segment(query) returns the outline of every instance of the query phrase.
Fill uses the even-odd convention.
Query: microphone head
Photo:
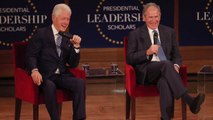
[[[65,38],[72,39],[73,37],[73,35],[68,32],[65,32],[59,31],[59,33],[57,33],[63,37],[67,37]]]

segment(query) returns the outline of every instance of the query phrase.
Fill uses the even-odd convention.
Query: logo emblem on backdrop
[[[9,48],[11,47],[13,42],[18,41],[27,41],[31,39],[39,25],[44,24],[47,19],[47,15],[42,14],[44,15],[39,14],[36,5],[30,0],[11,0],[1,3],[0,12],[0,37],[1,35],[0,42],[0,46],[4,48]]]
[[[118,35],[123,34],[128,31],[134,30],[142,21],[142,9],[143,1],[141,0],[117,0],[116,2],[112,2],[115,0],[100,0],[100,1],[96,7],[94,14],[87,14],[87,23],[92,24],[95,26],[97,31],[102,38],[107,41],[113,44],[122,45],[123,43],[123,38],[117,38]]]
[[[212,13],[213,9],[213,4],[212,0],[209,0],[206,5],[203,12],[197,12],[197,20],[200,21],[204,22],[205,25],[208,31],[212,36],[213,34],[213,21],[212,23],[213,19],[213,11]]]

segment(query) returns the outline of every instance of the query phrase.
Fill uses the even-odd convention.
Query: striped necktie
[[[154,44],[158,44],[159,46],[159,47],[157,55],[159,57],[160,61],[162,61],[167,60],[167,59],[161,45],[161,43],[158,36],[158,32],[155,30],[153,30],[153,34]]]
[[[61,53],[61,48],[62,36],[58,34],[56,36],[56,47],[58,55],[59,57]]]

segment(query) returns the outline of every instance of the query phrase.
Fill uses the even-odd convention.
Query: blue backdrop
[[[70,30],[71,33],[80,35],[82,38],[82,47],[87,48],[94,48],[117,47],[123,47],[123,37],[128,35],[129,32],[134,29],[143,24],[144,24],[141,18],[141,14],[143,6],[146,2],[155,2],[161,6],[162,12],[162,23],[169,26],[173,27],[174,15],[173,16],[174,10],[174,4],[172,0],[166,0],[162,1],[156,0],[103,0],[94,0],[90,1],[80,0],[71,0],[69,2],[73,12],[71,21]]]
[[[165,0],[163,1],[155,0],[95,0],[69,0],[69,5],[71,6],[73,14],[72,14],[70,26],[70,32],[73,34],[79,34],[82,38],[82,48],[104,48],[123,47],[123,37],[128,35],[128,33],[144,23],[141,18],[141,12],[144,4],[148,2],[155,2],[161,6],[162,12],[162,24],[164,24],[173,27],[174,16],[174,4],[173,0]],[[60,3],[65,1],[63,0],[4,0],[0,5],[0,49],[11,49],[12,43],[19,41],[29,41],[35,33],[36,29],[41,27],[46,26],[51,24],[51,13],[53,8],[55,4]]]
[[[57,3],[63,2],[63,0],[3,0],[5,1],[1,1],[0,8],[0,49],[11,49],[12,44],[13,42],[22,41],[26,41],[30,40],[37,28],[49,25],[51,22],[51,14],[53,6]]]
[[[180,45],[184,46],[195,45],[200,45],[198,46],[205,45],[213,45],[213,5],[212,0],[180,0],[180,14],[179,27],[180,41]]]

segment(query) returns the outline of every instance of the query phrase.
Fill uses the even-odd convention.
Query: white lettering
[[[104,22],[108,23],[119,22],[141,22],[141,13],[134,13],[130,14],[128,13],[125,13],[121,14],[93,14],[95,15],[88,14],[87,17],[87,22],[90,23],[104,23]]]
[[[8,27],[0,27],[0,32],[26,32],[26,30],[27,30],[25,26],[21,26],[17,27],[10,26]]]
[[[0,8],[0,13],[28,13],[31,12],[27,9],[29,8]]]
[[[202,12],[197,12],[197,20],[200,21],[213,20],[213,14],[210,12],[206,12],[200,13]]]
[[[139,6],[103,6],[103,11],[140,11],[138,7]]]
[[[132,30],[136,29],[136,25],[135,24],[131,24],[129,25],[110,25],[106,26],[108,27],[108,30]]]
[[[47,18],[47,16],[45,15],[9,15],[5,16],[0,16],[0,24],[37,24],[44,23]]]

